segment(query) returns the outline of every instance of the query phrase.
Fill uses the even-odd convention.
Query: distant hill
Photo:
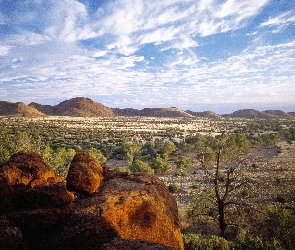
[[[39,111],[34,108],[29,106],[22,102],[13,103],[5,101],[0,101],[0,116],[10,116],[29,117],[36,117],[44,116],[46,115]]]
[[[114,116],[113,110],[99,103],[95,102],[88,98],[80,97],[76,97],[78,98],[73,98],[62,102],[57,105],[53,106],[47,105],[42,105],[34,102],[29,104],[30,107],[33,107],[41,112],[51,116],[63,116],[86,117],[107,117]]]
[[[295,117],[291,117],[293,116],[281,110],[268,110],[261,112],[267,115],[271,118],[289,119],[293,119]]]
[[[212,118],[222,118],[222,116],[221,116],[216,113],[212,111],[196,112],[188,110],[185,112],[195,117],[199,117]]]
[[[274,119],[293,119],[293,117],[289,114],[283,111],[279,110],[272,110],[260,111],[252,109],[242,109],[229,114],[222,115],[223,117],[236,118],[252,118],[269,119],[273,118]]]
[[[13,103],[5,101],[0,101],[0,116],[19,116],[26,117],[55,116],[91,117],[100,117],[123,116],[159,117],[174,118],[180,117],[187,118],[199,117],[212,118],[248,118],[256,119],[254,118],[263,119],[294,119],[295,115],[295,112],[291,112],[287,113],[281,110],[272,110],[260,111],[253,109],[241,109],[229,114],[220,115],[212,111],[195,112],[188,110],[184,111],[175,107],[167,108],[145,108],[141,110],[132,108],[127,108],[123,109],[117,108],[110,108],[103,105],[88,98],[81,97],[77,97],[61,102],[56,105],[44,105],[34,102],[32,102],[28,105],[22,102]]]
[[[194,117],[190,114],[189,114],[186,112],[177,108],[173,107],[174,108],[145,108],[141,110],[129,108],[125,109],[114,108],[113,111],[116,116],[135,116],[154,117]]]

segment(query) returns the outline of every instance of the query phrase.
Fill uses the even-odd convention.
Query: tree
[[[91,148],[87,150],[89,151],[87,151],[89,155],[101,165],[105,163],[107,160],[107,159],[98,149],[91,147]]]
[[[167,160],[167,157],[166,157],[163,159],[158,153],[157,155],[152,161],[151,166],[153,170],[157,173],[164,173],[168,172],[171,168],[170,165]]]
[[[179,156],[175,162],[177,167],[177,168],[181,169],[190,168],[192,167],[192,162],[188,160],[186,156]]]
[[[1,140],[0,147],[0,162],[4,162],[4,161],[8,160],[13,151],[12,143],[11,142],[10,138],[9,131],[6,127],[2,126],[0,128],[0,142]]]
[[[133,161],[140,158],[141,156],[141,152],[142,144],[138,142],[134,143],[126,142],[128,141],[123,141],[122,146],[121,146],[125,156],[126,162],[129,166],[132,165]]]
[[[172,152],[177,150],[177,149],[174,143],[170,141],[168,142],[163,143],[163,144],[160,149],[160,152],[163,154],[170,155]]]
[[[140,172],[142,173],[153,174],[154,172],[154,171],[149,165],[149,164],[141,160],[135,160],[129,168],[132,173]]]
[[[203,216],[206,214],[217,220],[220,230],[220,236],[224,237],[227,226],[234,224],[232,220],[234,217],[234,211],[236,211],[240,208],[249,208],[249,206],[246,202],[246,197],[240,194],[246,190],[250,190],[252,186],[250,179],[244,177],[240,170],[242,164],[244,160],[242,147],[238,146],[232,136],[226,135],[222,135],[217,138],[217,142],[215,150],[215,161],[216,163],[215,170],[211,177],[211,187],[213,188],[205,192],[205,198],[200,203],[200,199],[196,199],[193,203],[192,217],[197,216]],[[229,214],[231,214],[231,218],[229,218]],[[203,207],[199,209],[200,205]]]

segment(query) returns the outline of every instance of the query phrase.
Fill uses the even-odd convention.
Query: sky
[[[253,108],[258,110],[279,109],[286,111],[295,111],[295,0],[290,0],[129,0],[0,0],[0,101],[35,103],[55,105],[62,101],[76,97],[86,97],[112,108],[160,108],[177,107],[184,110],[201,111],[210,110],[222,114],[245,108]]]

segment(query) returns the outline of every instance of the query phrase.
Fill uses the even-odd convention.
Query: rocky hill
[[[123,109],[117,108],[110,108],[103,105],[88,98],[80,97],[76,97],[62,102],[54,106],[48,105],[44,105],[32,102],[28,105],[21,102],[16,103],[12,103],[4,101],[0,101],[0,116],[20,116],[24,117],[53,116],[62,116],[85,117],[100,117],[123,116],[159,117],[172,118],[180,117],[185,118],[201,117],[217,119],[224,118],[239,118],[282,119],[294,119],[295,112],[291,112],[287,113],[280,110],[272,110],[260,111],[253,109],[246,109],[238,110],[230,114],[220,115],[212,111],[196,112],[188,110],[184,111],[175,107],[167,108],[146,108],[139,110],[140,109],[128,108]]]
[[[292,115],[289,114],[281,110],[268,110],[261,112],[269,116],[269,118],[287,119],[293,119]]]
[[[102,167],[85,152],[77,152],[71,164],[66,184],[39,155],[31,151],[22,151],[11,156],[7,162],[0,164],[0,249],[24,249],[28,250],[47,249],[89,249],[106,250],[133,249],[170,250],[174,249],[183,250],[184,246],[180,228],[176,201],[163,182],[154,176],[143,174],[137,174],[119,173]]]
[[[114,116],[112,109],[109,108],[88,98],[80,97],[76,97],[78,98],[73,98],[62,102],[57,105],[53,106],[47,105],[42,105],[34,102],[29,104],[30,107],[33,107],[41,112],[45,113],[46,115],[55,116],[64,116],[87,117],[105,117]]]
[[[262,119],[293,119],[293,117],[289,114],[283,111],[279,110],[272,110],[260,111],[252,109],[242,109],[229,114],[222,115],[223,117],[234,118],[247,118],[251,119],[255,118]]]
[[[221,116],[216,113],[212,111],[196,112],[188,110],[185,112],[195,117],[199,117],[212,118],[222,118],[222,116]]]
[[[10,116],[29,117],[36,117],[45,116],[45,114],[44,114],[33,107],[31,107],[22,102],[13,103],[5,101],[0,101],[0,116]]]
[[[154,117],[193,117],[193,115],[189,114],[188,113],[177,108],[173,107],[174,108],[145,108],[141,110],[129,108],[125,109],[121,109],[117,108],[113,109],[115,115],[118,116],[135,116]]]
[[[268,118],[268,116],[257,110],[251,109],[241,109],[243,110],[238,110],[230,114],[221,115],[224,117],[233,118]]]

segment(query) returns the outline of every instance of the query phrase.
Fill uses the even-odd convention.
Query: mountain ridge
[[[158,117],[167,117],[174,118],[178,117],[183,118],[191,118],[196,117],[220,119],[229,118],[265,119],[295,119],[295,112],[285,112],[281,110],[270,110],[260,111],[253,109],[241,109],[228,114],[220,115],[212,111],[197,112],[188,110],[185,111],[175,107],[165,108],[144,108],[140,110],[132,108],[110,108],[88,98],[82,97],[77,97],[63,101],[56,105],[44,105],[32,102],[28,105],[22,102],[13,103],[6,101],[0,101],[0,116],[34,117],[53,116],[62,116],[85,117],[101,117],[124,116]]]

